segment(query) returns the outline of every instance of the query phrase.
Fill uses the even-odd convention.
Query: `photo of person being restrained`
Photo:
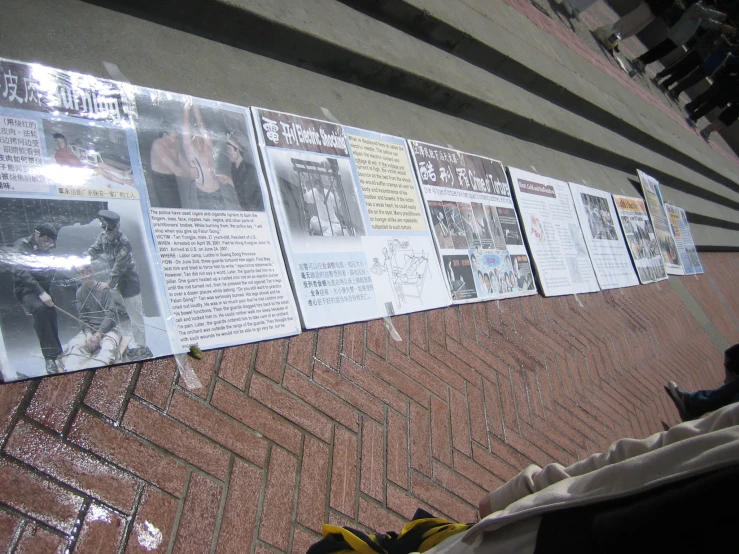
[[[171,352],[162,310],[162,302],[147,249],[146,234],[138,202],[126,200],[89,201],[30,198],[0,198],[0,344],[2,380],[6,382],[162,356]]]
[[[138,116],[137,135],[150,203],[155,208],[215,210],[264,211],[263,193],[258,176],[258,162],[252,150],[245,114],[236,107],[232,110],[214,107],[210,103],[175,94],[147,90],[136,93]]]

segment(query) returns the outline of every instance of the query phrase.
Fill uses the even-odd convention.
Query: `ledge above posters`
[[[249,237],[242,237],[240,210],[234,207],[206,213],[204,206],[155,214],[156,208],[173,208],[150,201],[151,178],[168,185],[180,173],[193,193],[218,191],[213,175],[228,172],[225,144],[218,130],[239,129],[249,138],[252,129],[246,108],[230,107],[156,91],[36,65],[0,60],[4,83],[0,104],[0,366],[4,382],[124,363],[183,352],[196,342],[202,349],[299,333],[300,328],[270,214],[250,218]],[[138,119],[136,94],[148,99],[168,97],[175,106],[174,111]],[[262,290],[246,291],[245,277],[270,265],[269,305]],[[279,308],[285,319],[279,324],[262,326],[269,317],[258,310]],[[244,142],[243,159],[254,160],[255,144],[253,135]],[[158,248],[151,232],[152,222],[158,226]],[[226,110],[222,126],[218,128],[219,110]],[[249,285],[264,281],[256,276]]]
[[[587,249],[576,213],[569,185],[565,182],[509,167],[512,185],[524,230],[543,294],[547,296],[552,296],[594,292],[599,290],[598,282]]]
[[[427,213],[433,227],[434,236],[453,303],[460,304],[485,300],[536,294],[534,278],[528,253],[525,248],[521,231],[504,168],[499,161],[435,145],[409,140],[409,145],[421,187]]]
[[[658,241],[647,212],[647,207],[641,198],[614,195],[613,198],[627,245],[637,271],[640,282],[645,284],[663,280],[668,278],[665,268]]]
[[[604,290],[638,285],[639,281],[633,267],[624,239],[613,204],[610,193],[570,182],[570,188],[580,224],[600,288]]]
[[[664,205],[671,227],[671,231],[677,247],[680,259],[683,263],[685,274],[689,275],[703,273],[703,269],[697,253],[696,249],[688,223],[686,213],[682,208],[665,203]]]
[[[667,274],[684,275],[685,273],[665,209],[659,182],[655,179],[638,169],[638,175],[650,217],[661,251]]]
[[[304,326],[309,329],[366,320],[446,306],[451,304],[422,205],[405,142],[400,138],[290,114],[257,108],[252,108],[283,245]]]

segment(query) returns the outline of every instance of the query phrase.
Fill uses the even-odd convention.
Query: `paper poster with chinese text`
[[[536,290],[531,263],[524,242],[504,168],[500,162],[492,159],[430,144],[408,140],[409,145],[420,184],[428,217],[432,227],[447,284],[454,303],[466,303],[484,300],[535,294]]]
[[[638,169],[638,175],[650,217],[661,251],[667,274],[684,275],[685,272],[665,209],[659,182],[655,179]]]
[[[2,86],[0,93],[0,235],[2,242],[0,273],[0,362],[3,382],[105,366],[171,354],[167,325],[168,307],[153,255],[153,246],[142,208],[143,179],[133,126],[134,111],[121,84],[35,65],[1,60]]]
[[[699,259],[689,226],[685,212],[682,208],[665,203],[664,205],[670,224],[673,237],[678,250],[679,256],[683,264],[686,275],[703,273],[702,265]]]
[[[642,284],[668,279],[656,234],[654,230],[644,201],[640,198],[614,195],[613,199],[627,245],[638,274],[639,279]]]
[[[569,185],[565,182],[509,167],[512,185],[524,230],[544,296],[554,296],[599,291],[599,285],[588,252],[574,205]]]
[[[611,198],[611,193],[570,182],[571,192],[584,237],[600,288],[604,290],[639,285],[639,280],[634,269]]]
[[[172,338],[177,351],[186,350],[193,344],[205,349],[288,336],[300,332],[299,318],[282,256],[268,193],[259,162],[250,111],[246,108],[154,89],[135,87],[136,131],[148,206],[148,218],[153,231],[174,319]]]
[[[446,306],[451,302],[438,261],[404,139],[281,112],[252,108],[256,128],[294,289],[306,328],[329,326]]]

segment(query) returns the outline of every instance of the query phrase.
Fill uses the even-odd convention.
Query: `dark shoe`
[[[149,359],[154,357],[152,351],[146,346],[135,348],[129,348],[126,352],[124,356],[124,361],[136,361]]]
[[[630,60],[631,65],[633,66],[636,71],[640,73],[644,73],[645,71],[645,65],[642,61],[637,58],[633,58],[635,59]]]
[[[676,407],[682,421],[689,421],[693,418],[689,417],[685,404],[684,399],[685,394],[674,381],[670,381],[665,388]]]
[[[697,122],[690,117],[688,117],[687,116],[686,121],[691,127],[697,127]]]
[[[51,375],[53,374],[57,374],[62,372],[57,364],[56,359],[48,359],[48,357],[45,361],[45,367],[47,374]]]

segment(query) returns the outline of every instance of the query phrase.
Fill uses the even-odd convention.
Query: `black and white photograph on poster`
[[[506,245],[522,245],[523,241],[516,214],[513,208],[496,207],[497,214],[499,218],[500,224],[503,230]]]
[[[481,244],[480,236],[477,227],[471,205],[470,203],[459,202],[457,205],[462,218],[462,222],[468,245],[473,248],[479,248]]]
[[[133,176],[125,130],[86,123],[75,123],[67,121],[45,119],[42,124],[47,156],[46,162],[49,167],[45,172],[49,183],[59,186],[75,187],[80,186],[97,189],[109,189],[131,191],[135,192],[134,198],[139,196]]]
[[[215,107],[202,101],[183,96],[150,89],[138,89],[136,95],[138,118],[136,129],[141,157],[150,203],[155,208],[217,210],[264,211],[264,202],[257,172],[259,163],[251,149],[244,112]]]
[[[271,164],[279,185],[279,192],[275,199],[275,203],[281,203],[286,214],[292,241],[296,244],[316,244],[316,241],[325,242],[322,237],[360,237],[366,234],[349,158],[285,150],[276,150],[270,153]]]
[[[484,208],[487,218],[490,223],[494,241],[492,248],[500,250],[506,249],[506,243],[497,210],[494,206],[485,205]]]
[[[454,300],[458,300],[476,298],[477,296],[470,258],[468,255],[444,255],[442,258],[443,269],[447,274],[451,288],[452,296]]]
[[[577,236],[581,236],[586,246],[600,288],[604,290],[634,286],[639,284],[621,229],[617,222],[618,217],[610,193],[576,183],[569,183],[570,190],[579,223]]]
[[[492,226],[489,222],[483,205],[479,203],[471,202],[474,219],[480,236],[481,246],[484,249],[489,249],[494,248],[494,242],[491,228]]]
[[[637,198],[613,195],[614,202],[624,235],[625,241],[637,271],[638,277],[641,283],[649,283],[667,278],[663,260],[658,242],[648,214],[646,205],[641,198]]]
[[[607,199],[585,193],[581,193],[581,197],[586,214],[592,237],[598,240],[610,240],[615,241],[619,239],[610,212]]]
[[[456,202],[450,202],[444,201],[444,207],[447,221],[450,225],[452,236],[453,245],[455,249],[467,249],[468,247],[467,234],[466,234],[460,211]]]
[[[448,223],[444,208],[444,203],[441,201],[429,201],[428,206],[431,213],[431,222],[433,226],[437,240],[438,240],[440,249],[451,249],[455,247],[452,239],[452,230],[450,224]]]
[[[0,198],[0,231],[3,264],[0,270],[0,327],[3,355],[3,380],[8,381],[98,367],[169,354],[171,350],[152,264],[147,254],[147,238],[138,202],[122,200],[95,201],[17,198]]]
[[[513,272],[515,280],[515,284],[520,291],[531,291],[535,290],[535,286],[533,274],[530,261],[527,255],[511,255],[511,261],[513,268]]]

